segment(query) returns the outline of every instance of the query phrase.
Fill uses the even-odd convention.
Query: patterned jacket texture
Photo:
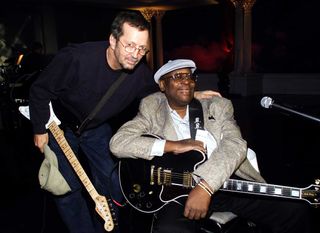
[[[242,138],[240,130],[233,116],[233,106],[230,100],[220,97],[211,97],[213,98],[200,100],[203,110],[204,124],[204,128],[211,133],[217,143],[217,147],[212,153],[208,160],[198,166],[194,172],[201,177],[209,184],[213,191],[217,191],[228,178],[234,173],[243,179],[261,182],[265,182],[259,173],[251,165],[249,161],[246,157],[247,151],[247,146],[246,141]],[[150,134],[157,135],[164,139],[176,141],[178,138],[170,115],[170,111],[166,97],[163,93],[158,92],[144,98],[140,104],[139,111],[136,117],[124,124],[116,133],[112,138],[110,142],[110,148],[113,154],[119,158],[141,158],[150,160],[154,157],[150,155],[155,138],[148,137],[144,137],[143,134]]]

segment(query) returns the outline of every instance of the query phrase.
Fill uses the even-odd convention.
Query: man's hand
[[[215,96],[221,97],[221,94],[218,92],[217,92],[210,90],[206,90],[204,91],[197,91],[194,93],[194,97],[197,99],[206,99],[211,98]]]
[[[34,142],[35,146],[39,148],[42,153],[44,152],[44,146],[46,143],[47,145],[49,140],[48,133],[44,134],[35,134],[34,137]]]
[[[188,198],[186,202],[184,212],[184,216],[191,220],[198,220],[206,217],[209,207],[211,199],[211,196],[204,190],[200,187],[196,186],[189,194]]]
[[[171,152],[175,154],[179,154],[184,153],[188,151],[194,150],[198,150],[204,152],[205,154],[205,149],[203,145],[203,142],[191,139],[183,139],[185,140],[175,141],[171,141],[167,140],[165,145],[164,152]]]

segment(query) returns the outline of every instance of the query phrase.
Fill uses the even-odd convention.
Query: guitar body
[[[160,209],[166,204],[183,196],[187,196],[194,183],[192,177],[192,173],[198,165],[204,162],[206,158],[203,153],[196,151],[191,151],[181,154],[177,154],[167,153],[160,157],[156,157],[152,160],[136,159],[122,159],[119,164],[119,177],[122,191],[126,199],[130,205],[142,212],[149,213],[153,213]]]
[[[172,201],[178,201],[179,198],[187,196],[192,188],[196,185],[192,173],[198,165],[202,163],[206,160],[206,156],[202,153],[197,151],[192,151],[181,154],[165,154],[161,157],[156,157],[152,160],[138,159],[122,159],[119,164],[119,176],[121,188],[125,198],[131,206],[141,212],[148,213],[152,213],[157,211],[167,204]],[[314,206],[318,206],[320,202],[320,179],[316,179],[315,184],[305,188],[301,188],[269,184],[243,180],[227,179],[220,188],[221,191],[260,195],[299,200],[303,200]]]

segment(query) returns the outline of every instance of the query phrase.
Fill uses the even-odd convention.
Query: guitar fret
[[[84,173],[83,169],[79,169],[75,171],[77,172],[76,173],[81,177]]]
[[[291,196],[296,197],[300,197],[300,190],[296,189],[292,189],[291,192]]]
[[[282,195],[282,189],[281,189],[277,187],[274,189],[274,194],[278,195]]]
[[[240,182],[236,183],[235,184],[236,190],[242,190],[242,183]]]
[[[78,160],[75,158],[75,157],[71,157],[69,160],[69,161],[71,164],[75,163],[73,162]]]
[[[82,179],[81,180],[86,188],[90,186],[93,186],[90,180],[86,177]]]
[[[256,184],[252,183],[253,187],[254,185],[253,192],[260,193],[261,188],[260,184]]]
[[[260,192],[262,193],[266,193],[267,191],[267,187],[265,185],[261,185],[260,188]]]

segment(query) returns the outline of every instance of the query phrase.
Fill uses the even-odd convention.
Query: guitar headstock
[[[60,123],[62,122],[58,119],[53,110],[51,102],[49,103],[50,113],[50,117],[47,124],[46,123],[46,128],[48,128],[50,124],[50,123],[54,122],[58,125],[62,124]],[[20,113],[28,119],[30,120],[30,115],[29,106],[20,106],[19,109]]]
[[[315,182],[315,184],[313,184],[303,189],[302,188],[301,198],[308,202],[312,205],[316,207],[318,207],[320,203],[320,179],[316,179]]]
[[[114,215],[110,210],[108,201],[106,199],[104,196],[98,195],[95,199],[96,208],[96,212],[100,215],[105,222],[104,226],[105,230],[109,232],[113,230],[115,226],[114,221],[112,216]]]

